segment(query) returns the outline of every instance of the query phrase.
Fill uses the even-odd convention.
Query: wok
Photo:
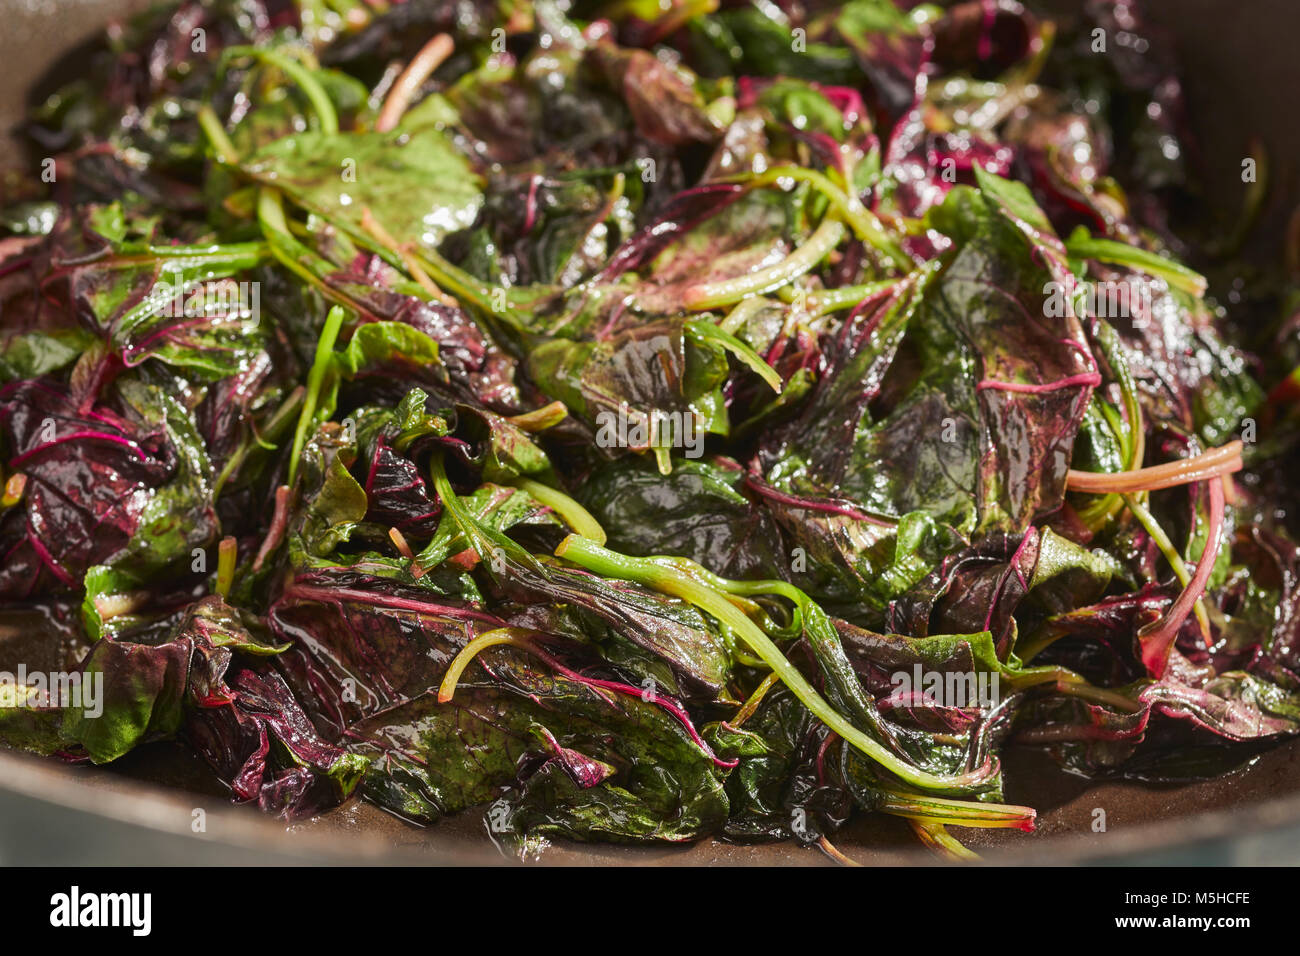
[[[0,864],[276,864],[307,863],[473,864],[503,862],[474,811],[427,829],[414,828],[358,801],[319,818],[289,825],[233,805],[199,760],[172,744],[146,746],[109,768],[72,767],[0,750]],[[1092,782],[1066,775],[1038,754],[1014,751],[1007,760],[1007,800],[1040,809],[1038,832],[963,830],[963,839],[990,862],[1023,865],[1051,863],[1280,864],[1300,862],[1300,743],[1299,739],[1265,752],[1254,764],[1214,781],[1158,787],[1127,781]],[[1287,41],[1300,27],[1300,7],[1287,0],[1150,0],[1149,17],[1167,30],[1182,64],[1200,170],[1210,201],[1224,221],[1231,221],[1241,202],[1240,165],[1252,136],[1267,144],[1274,184],[1270,204],[1248,249],[1255,256],[1275,262],[1288,212],[1296,206],[1300,129],[1292,121],[1300,68]],[[38,168],[10,132],[28,105],[57,80],[75,74],[79,52],[110,20],[149,5],[141,0],[0,0],[0,61],[6,64],[9,80],[0,87],[0,171]],[[556,845],[542,855],[542,864],[665,864],[778,865],[827,863],[821,853],[791,844],[740,846],[709,840],[691,846],[650,848]],[[930,863],[902,820],[874,815],[858,821],[836,841],[841,850],[864,863]],[[34,634],[0,630],[0,670]]]

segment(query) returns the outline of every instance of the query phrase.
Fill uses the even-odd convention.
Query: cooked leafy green
[[[130,22],[75,82],[35,109],[27,132],[56,159],[57,178],[0,203],[0,619],[49,637],[0,689],[0,742],[102,764],[159,739],[179,740],[204,757],[235,798],[292,818],[361,798],[420,825],[478,807],[494,839],[527,856],[553,838],[622,842],[794,839],[823,847],[856,812],[905,817],[929,845],[958,852],[947,826],[1034,828],[1034,809],[1004,804],[1002,757],[1010,746],[1043,747],[1071,772],[1174,781],[1225,772],[1300,730],[1300,556],[1286,476],[1300,442],[1294,318],[1259,359],[1246,351],[1205,260],[1163,212],[1189,190],[1167,61],[1145,38],[1115,57],[1082,57],[1092,28],[1144,30],[1128,1],[1049,24],[1015,3],[612,4],[182,0]],[[123,50],[148,68],[119,69]]]

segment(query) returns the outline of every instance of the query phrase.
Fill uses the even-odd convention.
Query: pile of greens
[[[185,0],[114,30],[81,79],[49,96],[30,118],[35,174],[8,182],[0,215],[0,633],[29,633],[26,669],[103,679],[103,715],[23,686],[0,698],[0,739],[12,747],[106,764],[151,741],[175,739],[202,755],[236,798],[290,819],[361,798],[418,824],[477,807],[493,836],[526,854],[549,838],[620,842],[795,839],[825,847],[855,812],[895,814],[940,854],[966,855],[948,826],[1033,828],[1034,809],[1004,804],[1002,758],[1009,746],[1041,747],[1072,773],[1169,781],[1221,775],[1300,729],[1300,565],[1285,474],[1294,460],[1300,357],[1285,275],[1253,278],[1252,309],[1220,306],[1185,260],[1228,270],[1230,243],[1202,243],[1182,212],[1195,204],[1174,72],[1128,0],[1090,0],[1071,20],[1044,20],[1012,0],[955,3],[427,0]],[[958,700],[899,682],[921,674],[948,688],[993,684],[998,693]]]

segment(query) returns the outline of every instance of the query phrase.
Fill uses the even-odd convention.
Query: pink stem
[[[1163,675],[1174,639],[1199,598],[1203,595],[1218,554],[1225,507],[1222,481],[1217,477],[1209,480],[1209,515],[1206,545],[1191,580],[1163,618],[1139,631],[1143,662],[1151,674],[1157,678]]]
[[[472,609],[410,599],[347,588],[331,587],[321,587],[293,582],[284,592],[285,598],[311,600],[327,604],[341,604],[344,600],[417,613],[463,620],[477,620],[500,627],[505,626],[505,622],[496,616]]]
[[[66,585],[76,587],[77,583],[69,573],[60,566],[36,535],[29,531],[27,536],[28,540],[45,566]]]
[[[1095,387],[1101,384],[1101,376],[1095,372],[1077,374],[1053,382],[1038,384],[1027,384],[986,379],[976,385],[977,390],[995,389],[1012,392],[1032,394],[1054,391],[1077,386]]]
[[[15,466],[40,452],[59,444],[79,439],[91,439],[109,441],[126,447],[133,451],[139,460],[147,460],[147,456],[135,443],[121,437],[102,432],[82,430],[52,440],[39,445],[13,458],[11,462],[11,467]]]
[[[287,485],[281,485],[276,489],[273,517],[265,537],[258,551],[253,564],[253,572],[260,571],[267,557],[278,545],[284,536],[287,526],[290,489]]]

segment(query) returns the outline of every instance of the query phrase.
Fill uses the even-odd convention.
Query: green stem
[[[737,634],[755,652],[810,711],[845,740],[899,778],[924,789],[953,790],[976,785],[983,778],[977,773],[952,776],[933,774],[906,763],[856,727],[830,705],[782,653],[770,638],[722,595],[681,571],[653,561],[628,557],[605,549],[580,536],[571,535],[563,539],[555,554],[603,576],[630,580],[682,599],[704,611]]]
[[[886,256],[885,268],[906,267],[913,261],[888,232],[878,218],[855,197],[842,190],[825,175],[811,168],[781,165],[771,168],[756,176],[736,179],[758,186],[774,183],[784,179],[806,182],[824,196],[850,226],[858,238],[872,246]]]
[[[1115,329],[1102,319],[1098,319],[1096,340],[1119,386],[1125,414],[1126,421],[1119,421],[1117,412],[1109,404],[1094,396],[1111,431],[1124,450],[1127,471],[1140,469],[1145,455],[1145,425],[1137,390],[1130,366],[1130,361]],[[1113,518],[1123,506],[1123,500],[1119,495],[1112,493],[1099,498],[1093,503],[1079,510],[1080,517],[1092,530],[1097,531]]]
[[[1131,369],[1131,364],[1117,333],[1109,324],[1099,320],[1099,330],[1098,339],[1108,363],[1111,367],[1119,384],[1129,432],[1126,444],[1129,451],[1127,470],[1136,470],[1142,467],[1145,454],[1145,424],[1137,388]]]
[[[975,861],[980,859],[979,855],[963,845],[947,831],[943,823],[913,818],[909,822],[914,831],[926,846],[944,858],[954,862]]]
[[[1083,681],[1082,677],[1067,668],[1049,665],[1025,670],[1021,673],[1009,675],[1002,678],[1013,691],[1020,691],[1047,683],[1078,683]]]
[[[295,387],[282,404],[276,409],[259,435],[255,434],[243,441],[227,461],[214,483],[213,490],[213,499],[219,497],[222,489],[232,474],[240,468],[255,446],[270,450],[276,447],[275,443],[292,421],[303,400],[306,389],[300,385]]]
[[[423,247],[415,253],[416,258],[437,284],[458,299],[471,301],[484,313],[496,315],[517,329],[523,329],[526,324],[507,300],[505,310],[494,310],[492,302],[492,290],[471,275],[448,261],[433,249]]]
[[[1142,710],[1143,705],[1113,690],[1099,687],[1082,680],[1076,681],[1062,681],[1057,685],[1056,692],[1093,702],[1107,705],[1117,710],[1128,713],[1136,713]]]
[[[826,315],[847,308],[853,308],[869,297],[885,291],[898,283],[897,278],[875,282],[818,291],[808,295],[806,302],[807,313],[813,317]]]
[[[27,485],[27,476],[21,472],[15,472],[6,479],[3,486],[3,491],[0,495],[0,512],[16,506],[22,499]]]
[[[884,801],[876,809],[887,814],[948,825],[979,828],[1016,828],[1032,832],[1036,815],[1033,809],[1015,806],[962,801],[885,790],[881,792]]]
[[[1169,286],[1197,297],[1205,296],[1207,288],[1207,281],[1204,276],[1173,260],[1147,250],[1118,241],[1081,236],[1077,237],[1072,236],[1065,244],[1067,252],[1071,258],[1086,258],[1131,268],[1165,280]]]
[[[224,599],[228,596],[232,585],[235,572],[237,556],[237,543],[235,537],[225,537],[220,541],[218,551],[218,563],[215,587],[215,592]]]
[[[292,448],[288,474],[288,485],[293,486],[298,464],[310,429],[314,427],[317,406],[322,385],[333,360],[333,351],[344,316],[344,310],[335,304],[328,312],[317,344],[314,361],[308,376],[305,393]]]
[[[238,46],[227,49],[222,59],[247,56],[261,61],[277,68],[297,84],[309,101],[321,127],[322,132],[331,135],[339,133],[338,117],[333,104],[325,90],[306,67],[272,50],[249,46]]]
[[[783,384],[779,373],[774,369],[748,345],[727,331],[705,319],[686,322],[685,326],[688,333],[702,341],[714,343],[733,355],[753,371],[779,395]]]
[[[732,335],[736,335],[752,318],[766,306],[772,304],[771,301],[757,295],[743,299],[737,303],[718,325],[719,329]]]
[[[208,139],[213,148],[216,159],[221,163],[228,166],[237,166],[239,162],[239,154],[223,127],[220,120],[210,105],[206,104],[199,109],[197,116],[200,127]]]
[[[309,285],[316,287],[320,285],[318,277],[302,263],[310,258],[310,251],[293,237],[284,214],[281,192],[271,187],[262,187],[259,191],[257,205],[258,220],[275,257],[287,268]]]
[[[557,425],[567,417],[568,413],[567,405],[558,400],[531,411],[508,417],[507,421],[526,432],[531,433],[536,433],[544,431]]]
[[[1039,629],[1032,638],[1027,636],[1020,638],[1016,643],[1015,651],[1023,666],[1027,666],[1032,660],[1058,640],[1067,635],[1069,631],[1062,629],[1053,630],[1045,627]]]
[[[493,309],[493,290],[472,275],[449,262],[433,249],[423,246],[411,251],[410,255],[436,285],[463,303],[471,303],[483,313],[499,317],[515,330],[524,330],[526,325],[516,307],[507,302],[504,310]],[[401,256],[368,233],[343,219],[332,224],[348,235],[354,242],[377,255],[397,271],[407,274],[408,266]],[[413,282],[411,288],[403,290],[405,294],[429,300],[429,292]]]
[[[257,208],[258,220],[270,250],[276,260],[310,286],[318,290],[327,300],[360,313],[365,311],[346,296],[330,286],[325,280],[325,275],[335,271],[335,267],[323,259],[293,236],[284,214],[282,197],[278,189],[263,186],[258,193]]]
[[[511,627],[504,627],[487,632],[475,638],[465,645],[448,666],[438,692],[437,699],[440,704],[449,702],[453,697],[461,676],[468,665],[481,651],[491,646],[510,645],[527,649],[532,648],[527,639],[530,633],[526,629]]]
[[[184,293],[190,284],[230,278],[255,266],[265,257],[269,247],[261,243],[250,243],[216,253],[204,255],[178,249],[176,256],[156,256],[165,260],[167,268],[163,274],[169,278],[166,283],[160,281],[143,300],[127,311],[116,321],[114,335],[119,340],[135,330],[138,325],[163,315],[170,298],[178,289]],[[129,267],[135,264],[115,260],[105,268]],[[148,259],[141,257],[141,261],[153,261],[153,255]],[[185,275],[191,269],[195,270],[192,275]]]
[[[1115,492],[1092,497],[1076,511],[1080,519],[1093,533],[1099,532],[1124,508],[1123,498]],[[1099,417],[1119,444],[1122,462],[1131,461],[1130,436],[1117,411],[1106,401],[1094,393],[1084,413],[1085,420],[1091,417]]]
[[[599,522],[582,505],[566,494],[534,480],[521,476],[510,482],[556,512],[574,532],[601,545],[606,543],[607,537]]]
[[[683,295],[684,306],[691,311],[704,311],[732,304],[749,296],[763,294],[778,289],[811,270],[839,244],[845,234],[844,225],[837,220],[826,218],[806,241],[782,261],[745,275],[689,287]]]
[[[777,673],[771,672],[762,680],[728,723],[731,728],[738,728],[751,716],[757,711],[767,693],[780,677]]]
[[[1137,495],[1125,494],[1123,500],[1165,557],[1181,585],[1185,588],[1189,585],[1192,576],[1182,556],[1155,517],[1141,504]],[[1211,632],[1208,615],[1202,598],[1198,598],[1194,605],[1194,612],[1203,637],[1208,638]]]
[[[233,271],[240,271],[254,267],[267,258],[270,253],[268,245],[260,240],[247,242],[223,244],[160,246],[150,245],[148,251],[151,256],[169,261],[180,260],[178,264],[184,267],[218,264]]]
[[[1126,451],[1127,470],[1140,470],[1145,454],[1145,426],[1140,402],[1128,359],[1118,335],[1109,324],[1099,319],[1097,341],[1119,385],[1127,419],[1127,431],[1109,405],[1100,406],[1114,434]],[[1106,495],[1103,501],[1118,500],[1125,504],[1161,550],[1181,584],[1186,588],[1192,577],[1181,556],[1155,517],[1144,506],[1144,494]],[[1203,599],[1198,598],[1194,606],[1194,612],[1203,636],[1209,643],[1210,625]],[[1116,509],[1109,509],[1106,516],[1111,517]]]
[[[138,251],[131,245],[129,251],[104,259],[97,267],[111,270],[130,269],[158,264],[157,260],[163,260],[172,271],[207,270],[196,275],[198,279],[215,278],[257,266],[271,254],[268,244],[260,240],[240,243],[189,245],[140,245]]]
[[[722,578],[687,558],[668,556],[651,556],[643,560],[659,565],[692,578],[706,587],[722,593],[736,606],[747,614],[765,632],[780,637],[795,637],[802,633],[806,624],[819,609],[802,590],[784,581],[770,580],[741,581]],[[750,597],[768,597],[772,595],[783,597],[792,604],[789,624],[782,626],[773,621],[757,602],[745,600]]]
[[[1141,504],[1133,494],[1123,494],[1122,498],[1164,555],[1171,566],[1180,583],[1185,587],[1190,583],[1191,575],[1172,541],[1150,512]]]
[[[452,487],[446,472],[444,457],[442,451],[435,451],[430,457],[429,468],[436,493],[453,525],[458,528],[468,544],[482,559],[487,560],[494,550],[506,554],[510,554],[519,562],[539,574],[546,574],[539,559],[503,534],[488,526],[480,524],[464,506]],[[439,534],[443,531],[440,523]]]

